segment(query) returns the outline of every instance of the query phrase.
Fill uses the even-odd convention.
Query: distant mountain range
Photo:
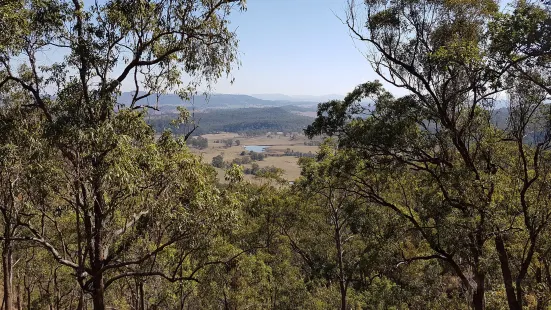
[[[346,96],[343,95],[333,94],[319,96],[307,95],[296,95],[292,96],[281,94],[254,94],[250,96],[265,100],[283,101],[287,101],[294,102],[292,101],[307,102],[314,102],[318,103],[333,100],[342,99]]]
[[[254,96],[234,94],[212,94],[208,96],[200,95],[193,96],[192,100],[186,101],[182,100],[178,95],[172,94],[163,94],[158,97],[154,94],[138,103],[142,105],[158,106],[161,112],[167,112],[174,111],[177,106],[184,106],[188,108],[192,107],[196,110],[221,109],[253,108],[258,107],[272,107],[295,106],[299,107],[303,110],[311,110],[315,111],[318,103],[323,101],[288,100],[278,99],[271,100],[258,98]],[[123,92],[117,101],[121,104],[129,105],[131,103],[134,93],[132,92]]]
[[[164,114],[176,112],[176,106],[183,106],[198,112],[211,110],[228,109],[261,108],[269,108],[278,107],[282,108],[286,111],[306,115],[313,116],[317,109],[318,103],[336,99],[341,99],[344,97],[337,95],[315,96],[289,96],[281,94],[244,95],[240,94],[212,94],[208,96],[202,95],[196,95],[191,100],[185,101],[175,94],[164,94],[159,96],[157,104],[157,95],[152,95],[138,103],[142,105],[158,106],[159,112],[154,113],[150,110],[151,114]],[[498,100],[492,116],[493,121],[501,128],[506,127],[508,112],[506,100]],[[117,101],[122,104],[128,105],[132,102],[133,92],[123,92]],[[366,100],[363,104],[369,108],[370,102]]]

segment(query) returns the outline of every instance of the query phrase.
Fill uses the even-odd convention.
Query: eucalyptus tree
[[[295,230],[299,233],[293,236],[287,232],[288,238],[295,244],[297,251],[301,251],[307,263],[315,269],[315,257],[322,260],[319,265],[331,270],[324,270],[323,273],[327,273],[326,277],[330,279],[334,277],[339,286],[340,302],[340,309],[349,309],[349,291],[352,283],[359,281],[368,281],[375,274],[374,270],[359,270],[361,265],[365,268],[371,264],[366,257],[376,251],[375,246],[360,237],[361,228],[354,222],[365,215],[366,201],[351,191],[346,190],[349,185],[346,180],[335,175],[324,163],[331,162],[333,150],[330,143],[321,146],[319,157],[321,164],[309,159],[301,159],[302,177],[296,185],[297,189],[308,198],[298,211],[297,217],[302,224],[298,224]],[[302,248],[298,246],[299,242],[303,244]]]
[[[525,161],[521,170],[514,159],[541,154],[547,150],[547,138],[543,134],[534,151],[523,139],[527,125],[535,121],[534,109],[543,112],[541,92],[533,92],[528,96],[519,93],[519,88],[539,83],[533,79],[518,76],[519,68],[527,68],[531,62],[544,59],[549,50],[537,38],[531,47],[520,40],[527,31],[545,31],[546,10],[537,10],[538,19],[522,16],[516,11],[510,16],[500,13],[497,1],[378,1],[350,2],[346,21],[353,36],[370,47],[367,57],[374,69],[385,82],[408,91],[411,95],[396,99],[377,82],[360,85],[343,100],[320,104],[316,121],[307,131],[311,136],[318,134],[339,135],[341,147],[352,151],[363,163],[345,165],[357,185],[355,190],[381,206],[389,208],[408,221],[424,240],[431,251],[409,260],[437,259],[450,267],[461,282],[475,309],[485,309],[485,291],[500,289],[486,280],[494,276],[498,263],[489,241],[496,241],[497,247],[503,233],[515,235],[517,244],[524,244],[517,265],[522,266],[516,277],[516,302],[521,304],[528,294],[521,289],[541,230],[547,226],[547,200],[540,195],[538,205],[521,207],[527,199],[522,197],[543,190],[535,179],[546,179],[545,165],[537,164],[544,156]],[[509,91],[521,108],[522,119],[510,117],[510,130],[504,132],[493,125],[492,113],[498,93]],[[513,35],[516,46],[505,42],[506,49],[497,45],[496,33],[522,19],[529,25]],[[532,211],[521,212],[526,224],[520,233],[516,229],[519,208]],[[523,187],[513,182],[521,171],[526,171]],[[376,108],[372,112],[359,102],[369,98]],[[505,280],[507,296],[512,299],[510,280]],[[541,47],[536,54],[529,51],[536,46]],[[510,301],[509,307],[516,310],[518,305]],[[535,178],[532,171],[542,169]],[[524,52],[520,57],[511,50]],[[523,234],[532,230],[531,237]]]
[[[212,173],[187,151],[183,144],[166,135],[157,141],[152,130],[144,121],[145,109],[155,106],[152,94],[175,91],[184,98],[203,82],[210,83],[230,71],[236,60],[237,38],[229,28],[228,16],[234,9],[244,9],[244,0],[182,0],[134,1],[114,0],[89,4],[78,1],[49,0],[43,1],[30,0],[1,3],[0,12],[2,25],[15,31],[3,31],[0,37],[0,91],[18,90],[32,98],[23,106],[31,113],[39,113],[44,119],[44,137],[57,157],[57,177],[46,180],[49,190],[41,197],[33,197],[31,205],[36,215],[20,221],[27,234],[23,239],[39,244],[63,266],[71,269],[83,292],[90,294],[95,309],[105,309],[106,289],[123,278],[157,276],[169,281],[192,280],[203,261],[190,258],[191,253],[205,248],[214,229],[232,213],[220,207],[222,198],[217,194]],[[133,97],[128,107],[118,103],[117,98],[123,84],[133,88]],[[173,250],[181,254],[177,259],[159,258]],[[82,309],[86,300],[83,294],[77,307]],[[161,263],[171,262],[172,266],[160,268]]]
[[[17,249],[17,243],[25,234],[22,230],[21,222],[29,218],[35,211],[28,207],[32,197],[43,190],[41,176],[47,175],[52,158],[44,146],[47,142],[41,137],[44,127],[39,113],[26,111],[22,106],[29,98],[21,94],[22,93],[2,93],[2,107],[0,111],[0,206],[2,233],[0,238],[3,243],[2,249],[3,297],[4,309],[13,309],[14,303],[13,281],[14,275],[14,265],[21,255]]]
[[[520,1],[514,4],[511,11],[497,15],[491,26],[491,50],[496,56],[496,63],[505,64],[509,67],[506,81],[511,88],[509,92],[509,115],[507,133],[507,139],[516,150],[515,169],[509,170],[510,175],[516,177],[510,186],[518,191],[512,206],[508,207],[510,219],[521,214],[522,222],[517,225],[524,228],[524,235],[514,234],[509,230],[496,233],[495,243],[498,254],[508,302],[510,309],[521,309],[526,302],[526,286],[529,286],[539,309],[545,308],[549,302],[549,286],[545,290],[541,276],[542,263],[548,260],[549,253],[543,239],[549,229],[549,201],[546,197],[549,190],[548,185],[549,175],[550,111],[547,103],[551,94],[551,84],[549,66],[549,56],[551,56],[551,43],[548,38],[551,28],[551,12],[549,6],[541,6],[538,2]],[[514,246],[514,242],[521,242],[523,246]],[[536,270],[530,280],[530,270]]]

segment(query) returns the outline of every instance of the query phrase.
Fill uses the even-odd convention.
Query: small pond
[[[260,153],[264,152],[269,146],[261,145],[247,145],[243,147],[246,149],[244,150]]]

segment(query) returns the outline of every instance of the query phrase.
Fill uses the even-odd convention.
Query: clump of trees
[[[208,139],[200,136],[196,137],[192,137],[186,140],[187,144],[192,147],[199,149],[204,149],[208,148]]]
[[[235,158],[232,160],[232,164],[242,165],[249,164],[253,161],[252,160],[250,156],[242,156],[244,157]]]
[[[234,158],[231,162],[227,161],[224,161],[224,158],[222,154],[220,154],[214,157],[211,162],[212,166],[219,168],[229,168],[233,165],[243,165],[250,164],[255,161],[260,161],[264,160],[264,154],[251,151],[249,154],[251,155],[240,156],[242,157]]]
[[[320,141],[318,141],[310,139],[306,141],[304,141],[304,145],[309,146],[320,146],[322,142]]]
[[[214,157],[213,158],[211,163],[213,167],[220,168],[224,168],[226,166],[224,160],[223,156],[222,155],[218,155]]]
[[[250,168],[245,168],[244,171],[245,174],[249,174],[257,176],[280,176],[283,172],[283,170],[274,166],[269,166],[260,168],[258,164],[253,162]]]
[[[249,155],[251,159],[251,160],[256,161],[263,161],[265,157],[265,155],[263,153],[251,151],[250,150]]]
[[[287,148],[284,153],[284,156],[288,156],[301,157],[315,157],[315,154],[314,154],[310,151],[307,153],[295,151],[289,148]]]
[[[230,147],[234,145],[234,140],[232,139],[224,139],[226,140],[221,140],[221,144],[222,142],[226,147]]]

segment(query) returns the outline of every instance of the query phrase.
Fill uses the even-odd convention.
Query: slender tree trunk
[[[230,306],[228,301],[227,298],[227,297],[225,289],[223,290],[224,302],[224,310],[230,310]]]
[[[495,237],[495,244],[499,259],[504,283],[505,286],[508,305],[510,310],[522,310],[521,306],[518,301],[515,294],[515,290],[513,285],[513,281],[507,254],[501,234]]]
[[[25,288],[26,292],[27,306],[27,310],[31,310],[31,289],[28,287]]]
[[[96,310],[105,310],[104,295],[104,288],[103,275],[101,274],[97,274],[94,278],[93,285],[92,300],[93,298],[93,309]]]
[[[336,225],[335,230],[335,239],[337,250],[337,254],[339,270],[339,281],[341,300],[341,305],[340,310],[346,310],[347,306],[347,302],[346,297],[347,294],[346,281],[344,273],[343,254],[342,247],[342,243],[340,229],[337,222]],[[335,218],[335,222],[337,221]]]
[[[536,268],[535,280],[536,280],[537,285],[542,285],[543,283],[542,274],[542,270],[541,266],[542,265],[538,265]],[[540,296],[538,295],[537,301],[536,310],[544,310],[545,308],[544,300],[543,300],[542,296]],[[541,261],[540,259],[540,263],[541,264]]]
[[[139,284],[139,310],[145,310],[145,300],[144,295],[143,282],[140,281]]]
[[[53,277],[54,287],[54,302],[55,308],[56,310],[60,310],[60,295],[58,283],[57,274],[58,268],[54,269]]]
[[[94,310],[105,310],[104,295],[104,290],[103,267],[104,260],[103,253],[103,207],[105,206],[103,198],[103,194],[100,190],[100,180],[94,180],[93,189],[94,187],[94,201],[93,205],[94,217],[94,240],[93,245],[94,249],[93,258],[94,273],[93,288],[93,300]]]
[[[5,232],[6,239],[2,250],[2,258],[3,280],[3,288],[4,286],[3,294],[4,292],[3,301],[5,310],[13,310],[13,303],[12,299],[13,297],[12,293],[13,265],[12,261],[13,257],[12,252],[12,244],[9,238],[9,232],[10,228],[9,225],[6,225]]]
[[[17,310],[22,310],[23,308],[22,304],[21,291],[21,287],[19,274],[18,272],[17,294]]]
[[[476,288],[473,295],[473,306],[475,310],[484,310],[485,308],[485,277],[484,275],[477,272],[475,275]]]
[[[84,310],[84,294],[82,290],[82,288],[79,293],[79,298],[77,308],[77,310]]]

